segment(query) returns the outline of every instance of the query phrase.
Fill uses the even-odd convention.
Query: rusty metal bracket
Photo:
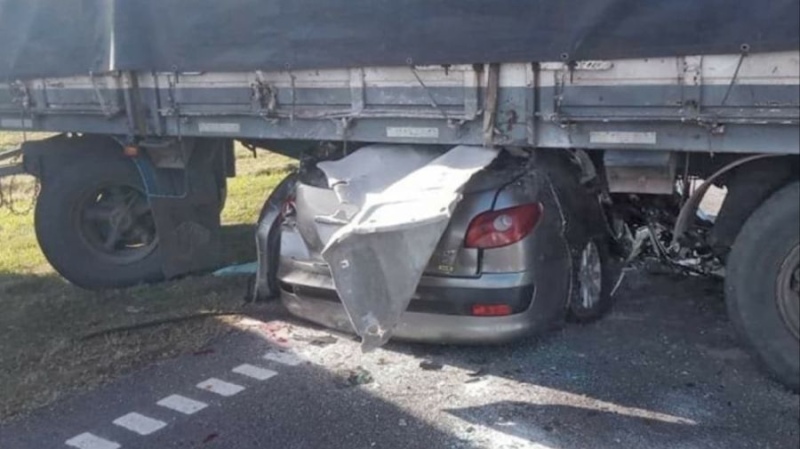
[[[19,104],[24,112],[29,113],[34,105],[31,96],[30,91],[26,83],[19,81],[15,81],[9,85],[9,89],[14,102]]]
[[[123,100],[125,105],[125,109],[130,135],[129,137],[132,142],[136,136],[145,137],[148,132],[147,121],[145,115],[141,97],[141,92],[139,88],[138,78],[136,74],[132,72],[125,72],[121,75],[124,83],[123,88]]]
[[[24,81],[16,81],[9,84],[9,89],[12,102],[16,103],[20,105],[19,118],[19,128],[21,128],[23,133],[23,137],[26,141],[25,129],[32,128],[34,115],[33,113],[33,109],[35,105],[28,86]]]
[[[682,87],[682,105],[684,113],[684,117],[688,120],[697,120],[700,116],[702,111],[703,93],[703,81],[702,77],[703,65],[703,56],[688,56],[681,59],[683,62],[682,74],[680,79]]]
[[[256,81],[251,85],[252,93],[252,106],[255,112],[259,115],[266,118],[273,116],[277,107],[277,89],[265,82],[261,71],[256,71]]]
[[[484,102],[484,112],[483,135],[484,145],[490,148],[493,144],[495,131],[495,124],[497,115],[499,92],[499,80],[500,64],[489,64],[488,68],[486,92]]]

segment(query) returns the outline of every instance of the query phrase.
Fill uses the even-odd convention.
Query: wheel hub
[[[80,206],[79,215],[79,230],[84,241],[91,250],[111,263],[125,264],[135,262],[146,257],[154,250],[158,243],[154,221],[146,196],[137,189],[126,186],[113,186],[99,189],[85,199]]]
[[[800,339],[800,245],[794,247],[787,257],[782,265],[777,278],[777,303],[780,314],[789,331],[798,339]]]
[[[589,242],[584,248],[581,255],[578,280],[579,280],[580,297],[582,306],[588,309],[593,307],[600,302],[602,285],[602,264],[599,251],[597,245],[593,242]]]

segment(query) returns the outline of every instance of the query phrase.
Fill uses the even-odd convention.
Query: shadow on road
[[[678,447],[690,440],[694,447],[699,447],[697,436],[691,427],[695,424],[670,420],[665,420],[649,417],[625,415],[608,410],[597,410],[565,405],[535,404],[524,402],[503,401],[484,406],[445,410],[450,414],[472,424],[487,426],[498,432],[547,447],[574,448],[649,447]],[[631,429],[637,429],[636,436]]]
[[[720,282],[715,280],[632,273],[618,294],[619,302],[612,314],[598,322],[588,325],[569,325],[561,330],[539,338],[498,347],[454,347],[393,343],[390,349],[472,372],[472,380],[494,378],[518,388],[518,399],[493,401],[476,407],[446,408],[446,412],[470,422],[485,423],[498,431],[537,443],[548,442],[556,447],[573,448],[613,447],[621,442],[638,447],[675,447],[684,442],[692,442],[688,447],[751,447],[766,441],[774,447],[797,447],[799,436],[800,405],[799,398],[768,378],[743,349],[727,320]]]

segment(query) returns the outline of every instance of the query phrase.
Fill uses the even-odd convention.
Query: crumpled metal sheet
[[[342,159],[317,163],[317,167],[324,172],[328,180],[329,187],[334,190],[341,203],[363,207],[367,194],[376,194],[381,192],[410,173],[424,166],[440,155],[441,151],[435,147],[404,145],[385,145],[377,144],[364,147]]]
[[[258,300],[271,298],[279,296],[279,289],[277,277],[281,240],[282,207],[287,198],[294,192],[298,177],[296,173],[291,173],[279,183],[277,187],[271,193],[260,214],[256,234],[256,244],[258,260],[253,300]]]
[[[417,169],[412,169],[421,159],[418,153],[396,146],[386,146],[374,151],[380,161],[397,161],[408,158],[412,161],[385,166],[379,169],[366,170],[357,163],[368,158],[352,155],[338,162],[338,169],[331,171],[330,164],[319,164],[320,168],[331,173],[331,183],[347,186],[341,195],[353,201],[363,200],[363,205],[350,222],[335,233],[321,253],[330,267],[336,289],[344,305],[354,329],[362,338],[362,349],[366,351],[379,347],[387,342],[414,294],[425,267],[448,224],[453,210],[460,199],[462,189],[474,174],[492,162],[498,154],[497,150],[468,146],[458,146]],[[397,174],[401,166],[411,170],[406,175],[384,188],[386,172]]]

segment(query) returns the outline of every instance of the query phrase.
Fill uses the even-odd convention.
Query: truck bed
[[[223,137],[240,139],[323,140],[399,143],[492,145],[602,149],[639,149],[720,152],[797,153],[800,146],[800,51],[598,61],[382,67],[298,71],[177,73],[112,72],[73,77],[29,79],[0,84],[0,129],[104,134],[142,138]]]

